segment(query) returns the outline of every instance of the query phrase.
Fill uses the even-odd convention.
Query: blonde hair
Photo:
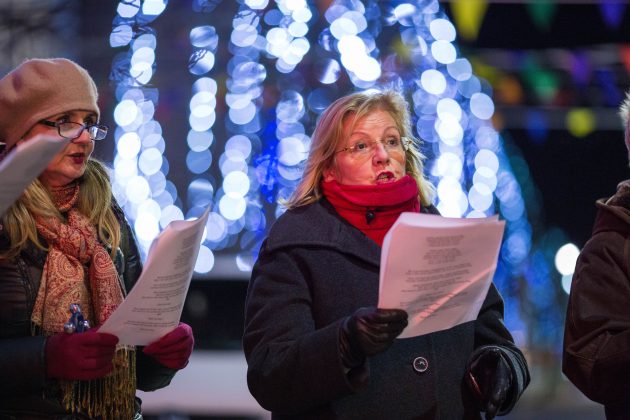
[[[22,195],[6,212],[1,219],[11,244],[8,250],[0,253],[0,259],[7,259],[16,256],[31,243],[40,249],[46,250],[46,246],[41,241],[38,235],[33,215],[40,215],[44,217],[55,217],[63,221],[63,216],[56,208],[48,192],[40,180],[36,179],[26,189]],[[120,224],[112,209],[112,192],[109,177],[103,164],[94,159],[88,159],[85,174],[79,179],[80,187],[77,208],[81,213],[88,217],[90,221],[96,228],[99,240],[106,245],[111,247],[111,254],[113,259],[121,240]]]
[[[416,180],[419,192],[418,197],[421,204],[425,206],[432,204],[434,188],[424,175],[424,157],[417,148],[419,141],[412,133],[411,121],[407,103],[402,95],[395,91],[390,90],[371,94],[364,92],[351,94],[338,99],[329,106],[321,115],[318,120],[312,136],[310,149],[302,179],[289,199],[281,203],[289,209],[307,205],[320,199],[322,195],[320,185],[325,171],[335,165],[335,151],[339,149],[343,140],[343,124],[347,117],[354,115],[354,123],[374,110],[382,110],[388,112],[393,118],[402,137],[409,139],[413,143],[406,147],[405,155],[406,161],[406,173]]]

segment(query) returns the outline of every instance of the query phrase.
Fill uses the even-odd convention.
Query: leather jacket
[[[11,260],[0,260],[0,373],[0,419],[9,418],[81,418],[81,416],[68,415],[59,403],[51,398],[46,399],[43,394],[46,382],[45,349],[46,337],[32,335],[31,315],[36,297],[38,293],[43,268],[47,255],[46,251],[30,246],[19,255]],[[125,296],[137,280],[142,270],[141,258],[131,229],[125,219],[123,211],[116,203],[112,205],[121,227],[121,242],[114,262],[119,275],[121,287]],[[144,354],[141,349],[137,349],[136,354],[137,388],[146,392],[168,386],[176,371],[162,366],[152,358]],[[6,250],[9,245],[9,240],[0,222],[0,250]],[[139,412],[139,400],[136,406]]]

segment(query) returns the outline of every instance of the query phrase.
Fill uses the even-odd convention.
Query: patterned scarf
[[[344,185],[334,181],[322,182],[321,185],[323,194],[339,214],[351,224],[373,240],[381,247],[386,234],[402,212],[418,212],[420,208],[417,183],[411,176],[405,175],[401,179],[389,183],[373,185]]]
[[[68,321],[70,304],[78,302],[85,317],[93,327],[100,326],[124,299],[115,266],[109,254],[98,240],[96,229],[85,216],[75,208],[79,193],[79,183],[72,183],[67,186],[51,190],[51,197],[58,210],[67,217],[67,224],[57,218],[34,215],[37,231],[48,243],[48,254],[44,265],[40,286],[31,318],[34,325],[44,336],[63,332],[63,325]],[[134,410],[135,384],[135,356],[133,348],[119,347],[114,360],[114,372],[104,378],[88,381],[59,380],[59,384],[62,392],[64,404],[69,411],[87,413],[90,417],[107,418],[132,418]]]

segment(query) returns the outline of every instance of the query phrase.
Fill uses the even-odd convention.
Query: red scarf
[[[350,223],[381,246],[385,235],[402,212],[419,212],[420,208],[417,183],[411,176],[407,175],[394,182],[374,185],[342,185],[333,180],[321,183],[322,193],[340,215]]]

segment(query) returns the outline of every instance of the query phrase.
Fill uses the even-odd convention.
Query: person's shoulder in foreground
[[[571,382],[589,398],[604,405],[607,419],[626,419],[630,410],[630,377],[627,370],[630,365],[630,314],[627,309],[630,304],[630,181],[626,180],[620,183],[615,194],[607,199],[601,199],[596,202],[597,212],[592,235],[580,252],[572,280],[566,318],[563,348],[563,362],[562,369]],[[628,94],[620,109],[620,116],[623,123],[625,143],[630,154],[630,132],[629,127],[630,97]]]

